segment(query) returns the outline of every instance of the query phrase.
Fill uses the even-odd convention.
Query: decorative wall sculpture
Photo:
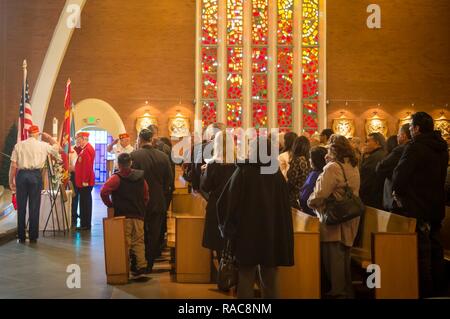
[[[174,117],[169,118],[168,129],[169,129],[169,133],[171,137],[181,138],[182,137],[189,136],[190,134],[190,123],[189,118],[186,117],[182,115],[178,112],[176,116]]]
[[[386,120],[379,117],[376,112],[375,112],[373,117],[366,119],[365,127],[366,135],[368,135],[372,133],[380,133],[387,137],[388,129],[387,122]]]
[[[337,134],[342,135],[348,138],[354,136],[355,128],[354,120],[347,118],[342,112],[342,114],[338,119],[334,119],[332,123],[332,127],[333,131]]]
[[[157,118],[147,113],[142,116],[137,118],[136,125],[137,135],[143,129],[148,128],[148,126],[152,124],[157,125],[158,125]]]
[[[411,114],[411,112],[406,112],[407,116],[403,118],[402,117],[399,121],[399,128],[405,124],[410,124],[412,119]]]
[[[434,121],[435,129],[441,131],[442,136],[445,140],[446,139],[450,137],[450,120],[446,118],[444,112],[441,112],[441,116],[437,119],[434,119]]]

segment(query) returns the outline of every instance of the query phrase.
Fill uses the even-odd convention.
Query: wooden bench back
[[[400,215],[391,213],[368,206],[366,206],[365,214],[363,218],[362,248],[367,251],[371,251],[371,234],[379,232],[406,233],[414,233],[416,226],[416,220],[412,218],[405,217]]]
[[[199,194],[174,194],[172,202],[172,213],[177,214],[189,215],[196,216],[205,216],[206,203],[207,204],[203,197]]]
[[[299,232],[319,232],[320,222],[319,223],[319,218],[312,216],[294,208],[292,208],[293,225],[294,233]]]

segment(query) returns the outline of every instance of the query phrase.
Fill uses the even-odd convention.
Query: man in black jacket
[[[391,153],[388,154],[382,161],[377,164],[376,171],[378,177],[384,180],[383,204],[383,208],[388,211],[391,211],[393,207],[392,184],[392,178],[393,172],[395,168],[399,162],[404,150],[406,146],[411,140],[411,134],[409,130],[410,125],[407,123],[400,127],[398,132],[397,137],[398,146],[393,149]]]
[[[145,175],[145,179],[149,187],[150,200],[147,206],[144,222],[146,253],[146,257],[148,264],[148,271],[151,272],[155,259],[159,256],[160,250],[160,244],[159,239],[164,215],[167,209],[166,199],[171,190],[171,185],[173,180],[171,168],[169,159],[166,154],[156,149],[152,145],[152,139],[153,135],[151,130],[143,129],[139,135],[139,150],[135,151],[131,153],[132,163],[132,168],[143,170]]]
[[[384,159],[386,155],[385,146],[386,144],[384,136],[380,133],[370,133],[367,138],[364,150],[364,153],[360,169],[360,176],[361,182],[359,194],[365,205],[371,206],[382,210],[382,197],[384,185],[384,179],[377,176],[376,171],[376,167],[379,162]]]
[[[423,111],[413,114],[410,129],[413,141],[406,146],[398,165],[394,170],[393,181],[394,198],[398,207],[397,210],[400,214],[417,219],[418,248],[419,260],[419,280],[421,297],[427,297],[439,293],[441,289],[445,289],[443,254],[443,249],[439,239],[439,234],[442,221],[445,216],[445,192],[444,188],[448,162],[447,144],[443,139],[439,131],[434,131],[434,125],[432,117]]]

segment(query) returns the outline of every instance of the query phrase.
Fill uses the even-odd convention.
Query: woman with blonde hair
[[[316,211],[321,221],[320,229],[322,262],[325,273],[325,278],[331,288],[327,294],[328,297],[335,298],[354,298],[352,284],[350,266],[350,251],[358,231],[359,221],[359,216],[348,221],[335,225],[328,225],[323,222],[323,214],[327,200],[330,196],[334,196],[338,200],[342,199],[346,185],[351,189],[354,195],[359,196],[360,178],[357,159],[356,159],[354,150],[346,138],[342,136],[335,136],[330,145],[327,156],[328,164],[323,168],[323,172],[318,178],[313,192],[309,198],[308,202],[308,206]]]
[[[228,132],[220,131],[214,136],[214,146],[212,159],[208,161],[202,175],[200,186],[202,193],[205,193],[208,200],[206,211],[205,222],[202,246],[215,251],[220,261],[220,255],[223,248],[223,240],[219,232],[217,216],[216,203],[226,184],[232,175],[236,168],[235,164],[236,152],[234,140],[234,136]]]

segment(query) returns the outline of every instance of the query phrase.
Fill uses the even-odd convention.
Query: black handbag
[[[326,199],[325,203],[325,207],[322,218],[322,222],[327,225],[337,225],[358,217],[362,216],[365,210],[365,206],[361,199],[353,193],[352,189],[349,187],[348,183],[343,166],[339,162],[335,162],[341,167],[344,177],[346,185],[344,187],[344,193],[342,199],[338,200],[332,195]]]
[[[227,239],[226,245],[222,253],[218,271],[217,280],[218,289],[222,291],[228,292],[231,288],[237,286],[238,278],[238,270],[235,258],[232,252],[232,248],[231,241]]]

